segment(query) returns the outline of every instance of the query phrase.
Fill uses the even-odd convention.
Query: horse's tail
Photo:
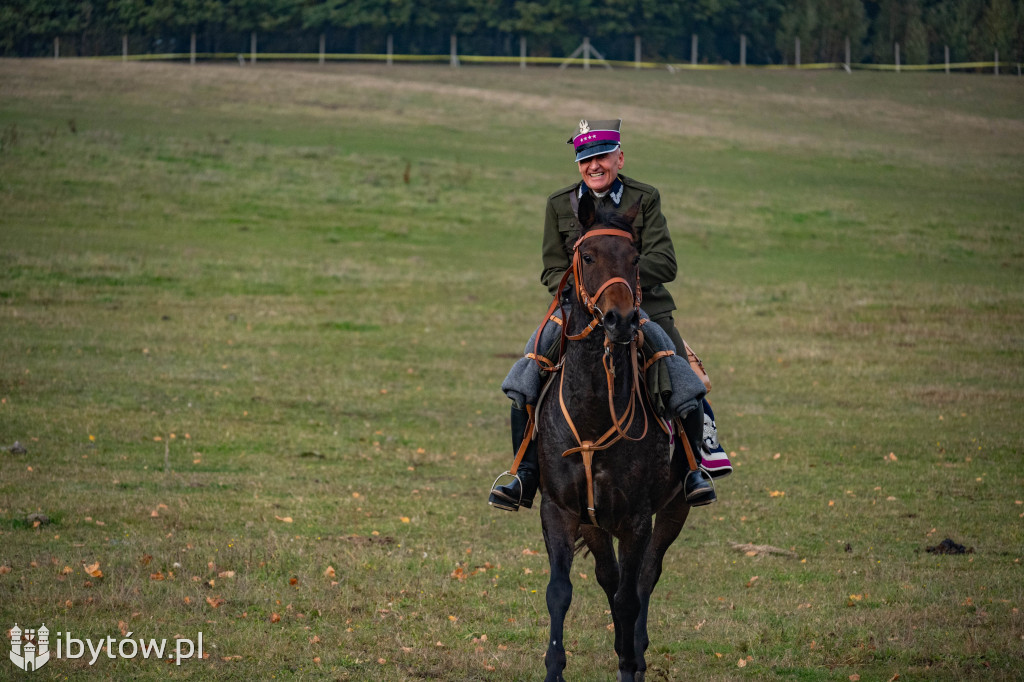
[[[583,556],[585,559],[590,552],[589,548],[586,543],[585,539],[581,535],[576,538],[573,555],[576,556],[583,552]]]

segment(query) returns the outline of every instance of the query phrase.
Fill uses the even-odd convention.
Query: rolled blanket
[[[703,384],[691,368],[685,356],[677,355],[668,356],[655,363],[648,370],[645,376],[655,409],[666,420],[676,416],[684,416],[700,405],[706,391]],[[524,355],[533,353],[537,333],[536,329],[525,346],[523,358],[516,361],[502,383],[501,389],[520,409],[536,403],[547,375],[539,370],[537,363]],[[662,350],[676,350],[670,338],[657,323],[642,324],[645,340],[645,351],[649,357]],[[557,364],[561,326],[555,323],[548,323],[536,348],[553,362]],[[649,320],[649,316],[641,309],[640,314],[642,320]]]

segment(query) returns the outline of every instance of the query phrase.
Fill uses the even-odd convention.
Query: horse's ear
[[[587,192],[580,198],[578,210],[578,217],[581,227],[581,233],[590,229],[596,221],[597,214],[595,204],[589,192]]]
[[[623,217],[627,223],[628,223],[632,226],[636,218],[640,211],[641,205],[641,201],[639,198],[623,215]]]

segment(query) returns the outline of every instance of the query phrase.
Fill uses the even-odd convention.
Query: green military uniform
[[[611,190],[603,197],[594,197],[598,206],[625,211],[640,200],[641,208],[633,225],[637,238],[637,248],[640,254],[640,281],[642,292],[642,306],[645,312],[666,331],[678,349],[683,347],[682,339],[674,324],[672,313],[676,307],[673,298],[663,284],[675,280],[677,272],[675,253],[665,217],[662,213],[660,195],[656,188],[620,174]],[[570,254],[580,234],[579,222],[574,209],[573,198],[590,191],[581,181],[555,192],[548,197],[546,209],[542,249],[543,270],[540,278],[553,297],[564,272],[571,266]]]

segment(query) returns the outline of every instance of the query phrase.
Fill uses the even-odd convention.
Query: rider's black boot
[[[683,479],[683,490],[685,499],[690,506],[702,506],[714,502],[717,498],[711,476],[700,466],[702,449],[700,447],[703,435],[703,410],[694,410],[683,419],[683,433],[681,437],[686,438],[691,445],[697,466],[696,470],[689,470]],[[691,433],[701,435],[696,438],[690,438]]]
[[[503,485],[495,485],[490,492],[489,504],[496,508],[515,512],[521,507],[532,508],[539,481],[539,467],[536,440],[531,440],[518,467],[516,475],[510,483]],[[533,434],[525,434],[528,418],[528,412],[513,405],[511,411],[511,426],[513,453],[517,453],[524,438]]]

